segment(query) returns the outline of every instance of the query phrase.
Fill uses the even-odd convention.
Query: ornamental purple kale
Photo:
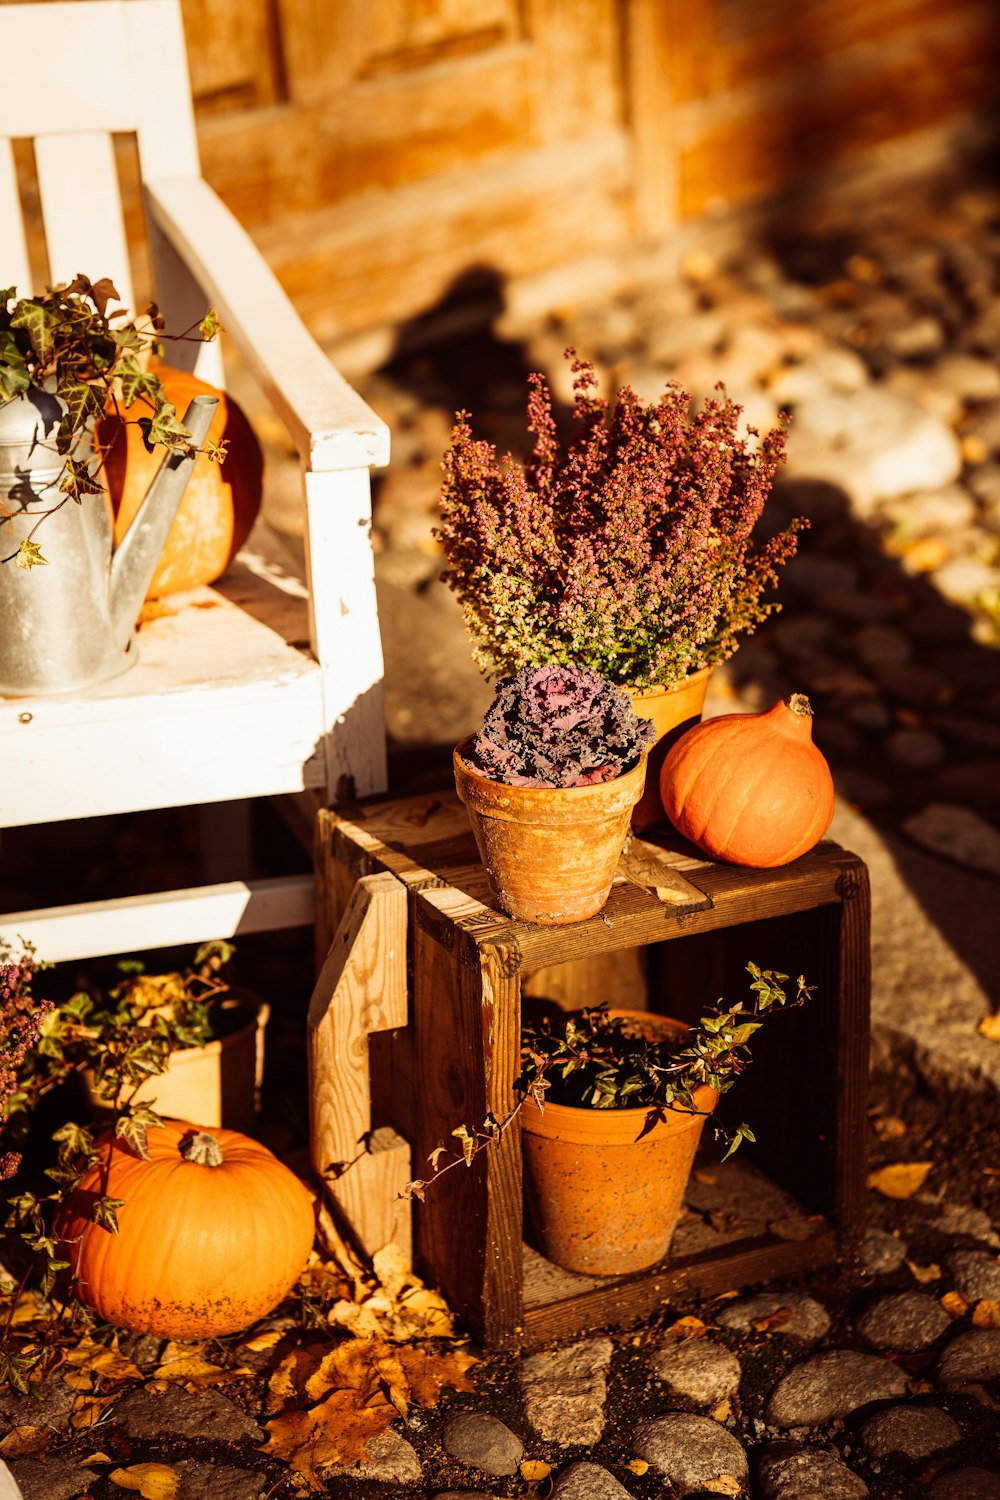
[[[501,684],[471,749],[470,762],[492,780],[523,787],[573,787],[611,780],[631,768],[656,737],[652,722],[636,717],[628,694],[585,668],[546,666],[525,669]]]

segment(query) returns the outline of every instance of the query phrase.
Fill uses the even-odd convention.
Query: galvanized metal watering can
[[[8,557],[42,520],[34,536],[47,563],[24,570],[10,561],[0,564],[0,695],[13,696],[77,691],[117,676],[135,661],[134,625],[195,462],[195,453],[167,452],[135,519],[119,546],[114,549],[111,504],[107,494],[85,496],[79,505],[58,491],[66,458],[55,451],[55,431],[65,408],[55,396],[34,389],[0,405],[0,557]],[[195,450],[203,444],[218,400],[200,395],[192,400],[183,418]],[[90,433],[83,433],[72,455],[79,460],[89,456]]]

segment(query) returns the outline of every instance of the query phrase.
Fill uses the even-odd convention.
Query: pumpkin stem
[[[784,700],[785,706],[798,716],[805,717],[813,717],[813,712],[808,697],[800,693],[793,693]]]
[[[180,1141],[179,1150],[183,1160],[210,1167],[216,1167],[222,1164],[224,1157],[223,1150],[218,1140],[208,1132],[192,1131]]]

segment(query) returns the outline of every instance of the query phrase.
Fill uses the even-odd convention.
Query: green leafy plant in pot
[[[795,552],[801,519],[760,545],[752,538],[784,453],[785,435],[780,425],[760,439],[739,431],[741,408],[723,396],[693,411],[690,395],[671,382],[657,402],[645,403],[626,385],[611,402],[597,395],[594,366],[567,350],[574,374],[573,432],[561,442],[545,376],[532,374],[526,416],[534,448],[523,465],[473,435],[469,413],[458,412],[444,459],[438,537],[445,556],[444,579],[460,600],[475,659],[486,673],[503,677],[530,666],[579,664],[632,693],[638,713],[655,721],[658,741],[698,720],[709,675],[777,605],[767,598],[781,567]],[[635,823],[644,827],[662,816],[655,790],[661,753],[658,746],[651,756],[650,786]]]
[[[750,1042],[771,1009],[805,1003],[811,988],[800,976],[791,999],[784,987],[789,976],[749,963],[751,1001],[726,1008],[723,1002],[693,1025],[645,1012],[610,1011],[598,1006],[521,1027],[521,1070],[514,1087],[519,1099],[505,1120],[488,1117],[476,1131],[460,1124],[453,1132],[460,1150],[450,1158],[442,1145],[430,1157],[434,1177],[408,1185],[412,1195],[423,1198],[439,1174],[472,1161],[519,1118],[521,1131],[526,1202],[538,1247],[548,1259],[566,1269],[587,1275],[621,1275],[654,1265],[667,1255],[705,1122],[710,1118],[727,1157],[754,1134],[745,1122],[729,1131],[714,1115],[717,1104],[750,1064]]]
[[[653,725],[636,717],[627,694],[584,667],[545,666],[525,669],[500,685],[480,733],[463,741],[455,750],[453,760],[457,793],[466,807],[497,906],[514,918],[544,925],[564,924],[592,917],[605,905],[629,826],[630,815],[644,788],[646,753],[653,739]]]

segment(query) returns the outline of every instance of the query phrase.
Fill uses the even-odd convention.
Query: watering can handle
[[[117,647],[124,652],[128,647],[139,611],[152,579],[201,447],[205,440],[218,404],[218,397],[201,395],[193,397],[182,419],[190,434],[190,445],[185,451],[167,451],[130,527],[113,555],[110,578],[110,609]]]

